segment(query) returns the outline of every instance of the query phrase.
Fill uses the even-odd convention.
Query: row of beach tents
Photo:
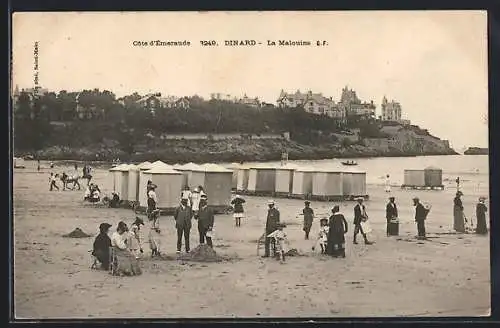
[[[315,198],[322,199],[356,197],[366,197],[366,172],[351,167],[331,166],[324,168],[317,168],[303,167],[291,164],[282,165],[260,164],[255,165],[231,164],[226,167],[214,164],[206,164],[200,165],[192,163],[181,165],[169,165],[160,161],[152,162],[144,162],[137,165],[131,164],[121,164],[110,169],[113,191],[117,193],[122,200],[138,203],[140,207],[147,207],[146,187],[148,179],[158,186],[156,190],[160,208],[172,208],[178,205],[181,192],[187,185],[191,190],[201,185],[209,197],[210,205],[216,207],[229,207],[232,195],[232,189],[243,194],[255,195],[292,196],[299,198]]]
[[[263,164],[255,165],[232,164],[230,167],[233,171],[233,177],[232,184],[233,188],[240,192],[244,193],[261,195],[271,194],[279,196],[290,196],[300,198],[309,197],[321,199],[322,198],[366,197],[366,172],[355,168],[338,165],[331,165],[321,168],[302,167],[294,164],[278,165]]]

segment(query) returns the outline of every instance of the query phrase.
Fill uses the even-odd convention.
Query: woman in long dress
[[[345,257],[345,235],[348,231],[348,225],[344,215],[340,212],[338,204],[332,210],[333,215],[329,218],[329,227],[327,245],[327,254],[336,257]]]
[[[454,200],[453,214],[454,216],[454,230],[458,232],[464,233],[465,231],[465,221],[462,200],[461,201],[462,192],[458,191]]]
[[[476,233],[479,234],[487,234],[488,232],[486,218],[487,207],[485,204],[485,197],[480,197],[478,203],[476,207],[476,216],[477,222]]]
[[[142,272],[139,266],[138,261],[129,249],[128,242],[128,237],[129,237],[127,225],[123,221],[119,221],[117,228],[117,231],[112,234],[111,240],[113,256],[112,257],[112,275],[131,276],[140,275]]]

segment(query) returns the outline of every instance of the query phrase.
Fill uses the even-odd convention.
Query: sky
[[[293,93],[297,90],[319,92],[338,101],[343,87],[353,88],[363,102],[373,100],[380,116],[380,104],[383,96],[401,103],[403,116],[441,138],[449,140],[454,149],[471,146],[488,147],[488,127],[485,121],[488,111],[487,50],[487,16],[485,11],[385,11],[312,12],[236,12],[44,13],[15,13],[12,22],[12,87],[27,88],[34,86],[34,43],[38,42],[38,82],[41,87],[54,91],[92,89],[110,90],[118,96],[134,93],[160,92],[164,95],[188,96],[196,94],[208,98],[211,93],[220,93],[238,97],[256,97],[274,104],[281,90]],[[155,41],[190,41],[190,47],[158,46],[134,46],[133,41]],[[308,40],[313,46],[267,46],[267,40]],[[233,47],[224,45],[224,40],[255,40],[262,45]],[[218,47],[201,46],[201,40],[216,40]],[[315,41],[327,41],[327,46],[317,46]]]

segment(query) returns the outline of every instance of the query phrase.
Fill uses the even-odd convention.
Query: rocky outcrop
[[[464,155],[489,155],[489,149],[487,148],[473,147],[469,147],[468,149],[464,151]]]

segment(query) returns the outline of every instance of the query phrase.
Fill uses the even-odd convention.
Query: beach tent
[[[194,184],[195,182],[199,182],[199,180],[197,181],[192,181],[193,171],[202,171],[202,166],[198,165],[194,163],[191,162],[183,165],[176,165],[172,168],[183,173],[183,187],[188,186],[189,186],[191,190],[199,186],[201,184]]]
[[[108,170],[111,172],[112,186],[112,190],[119,195],[120,199],[126,199],[128,196],[128,164],[122,164],[115,166]]]
[[[147,200],[146,189],[147,181],[151,180],[157,187],[155,191],[158,199],[157,207],[162,209],[173,208],[179,205],[180,195],[182,189],[183,177],[182,173],[173,169],[170,165],[163,163],[155,165],[153,164],[150,169],[143,172],[143,176],[146,184],[140,188],[144,190],[144,195],[145,199],[140,199],[141,206],[147,206]]]
[[[439,168],[430,166],[424,169],[424,175],[425,185],[428,187],[438,187],[443,185],[442,178],[442,170]]]
[[[315,170],[312,168],[307,167],[299,168],[293,172],[293,179],[292,194],[296,196],[300,196],[311,195],[313,190],[313,174]]]
[[[270,165],[262,164],[252,166],[249,170],[248,185],[247,190],[251,192],[275,192],[276,182],[276,166]]]
[[[233,189],[237,189],[238,181],[238,175],[239,169],[242,165],[238,163],[232,163],[224,167],[233,171],[232,182],[231,186],[232,188]]]
[[[352,167],[343,168],[343,174],[342,178],[343,184],[343,196],[366,196],[366,172],[356,168]]]
[[[237,183],[236,190],[239,191],[245,191],[248,189],[248,185],[249,177],[250,167],[246,165],[241,165],[236,169],[235,169],[237,173]]]
[[[315,196],[325,197],[336,196],[343,196],[343,188],[342,173],[343,169],[339,167],[332,167],[328,168],[322,168],[316,169],[313,173],[313,190],[312,194]]]
[[[293,164],[286,164],[276,168],[275,179],[276,179],[275,186],[275,192],[283,194],[292,194],[293,190],[293,179],[294,171],[299,167]]]
[[[404,186],[420,187],[424,187],[425,185],[425,172],[424,170],[412,169],[408,169],[404,170]]]
[[[14,164],[13,162],[14,168],[25,168],[25,162],[23,158],[14,157]]]
[[[140,171],[138,166],[132,164],[128,166],[129,173],[128,171],[128,188],[127,199],[125,200],[132,201],[138,201],[139,197],[139,173]]]
[[[210,206],[229,206],[231,199],[231,187],[233,171],[224,167],[214,164],[203,164],[192,171],[193,184],[190,186],[197,186],[199,185],[203,186],[204,190],[208,197],[208,202]]]

